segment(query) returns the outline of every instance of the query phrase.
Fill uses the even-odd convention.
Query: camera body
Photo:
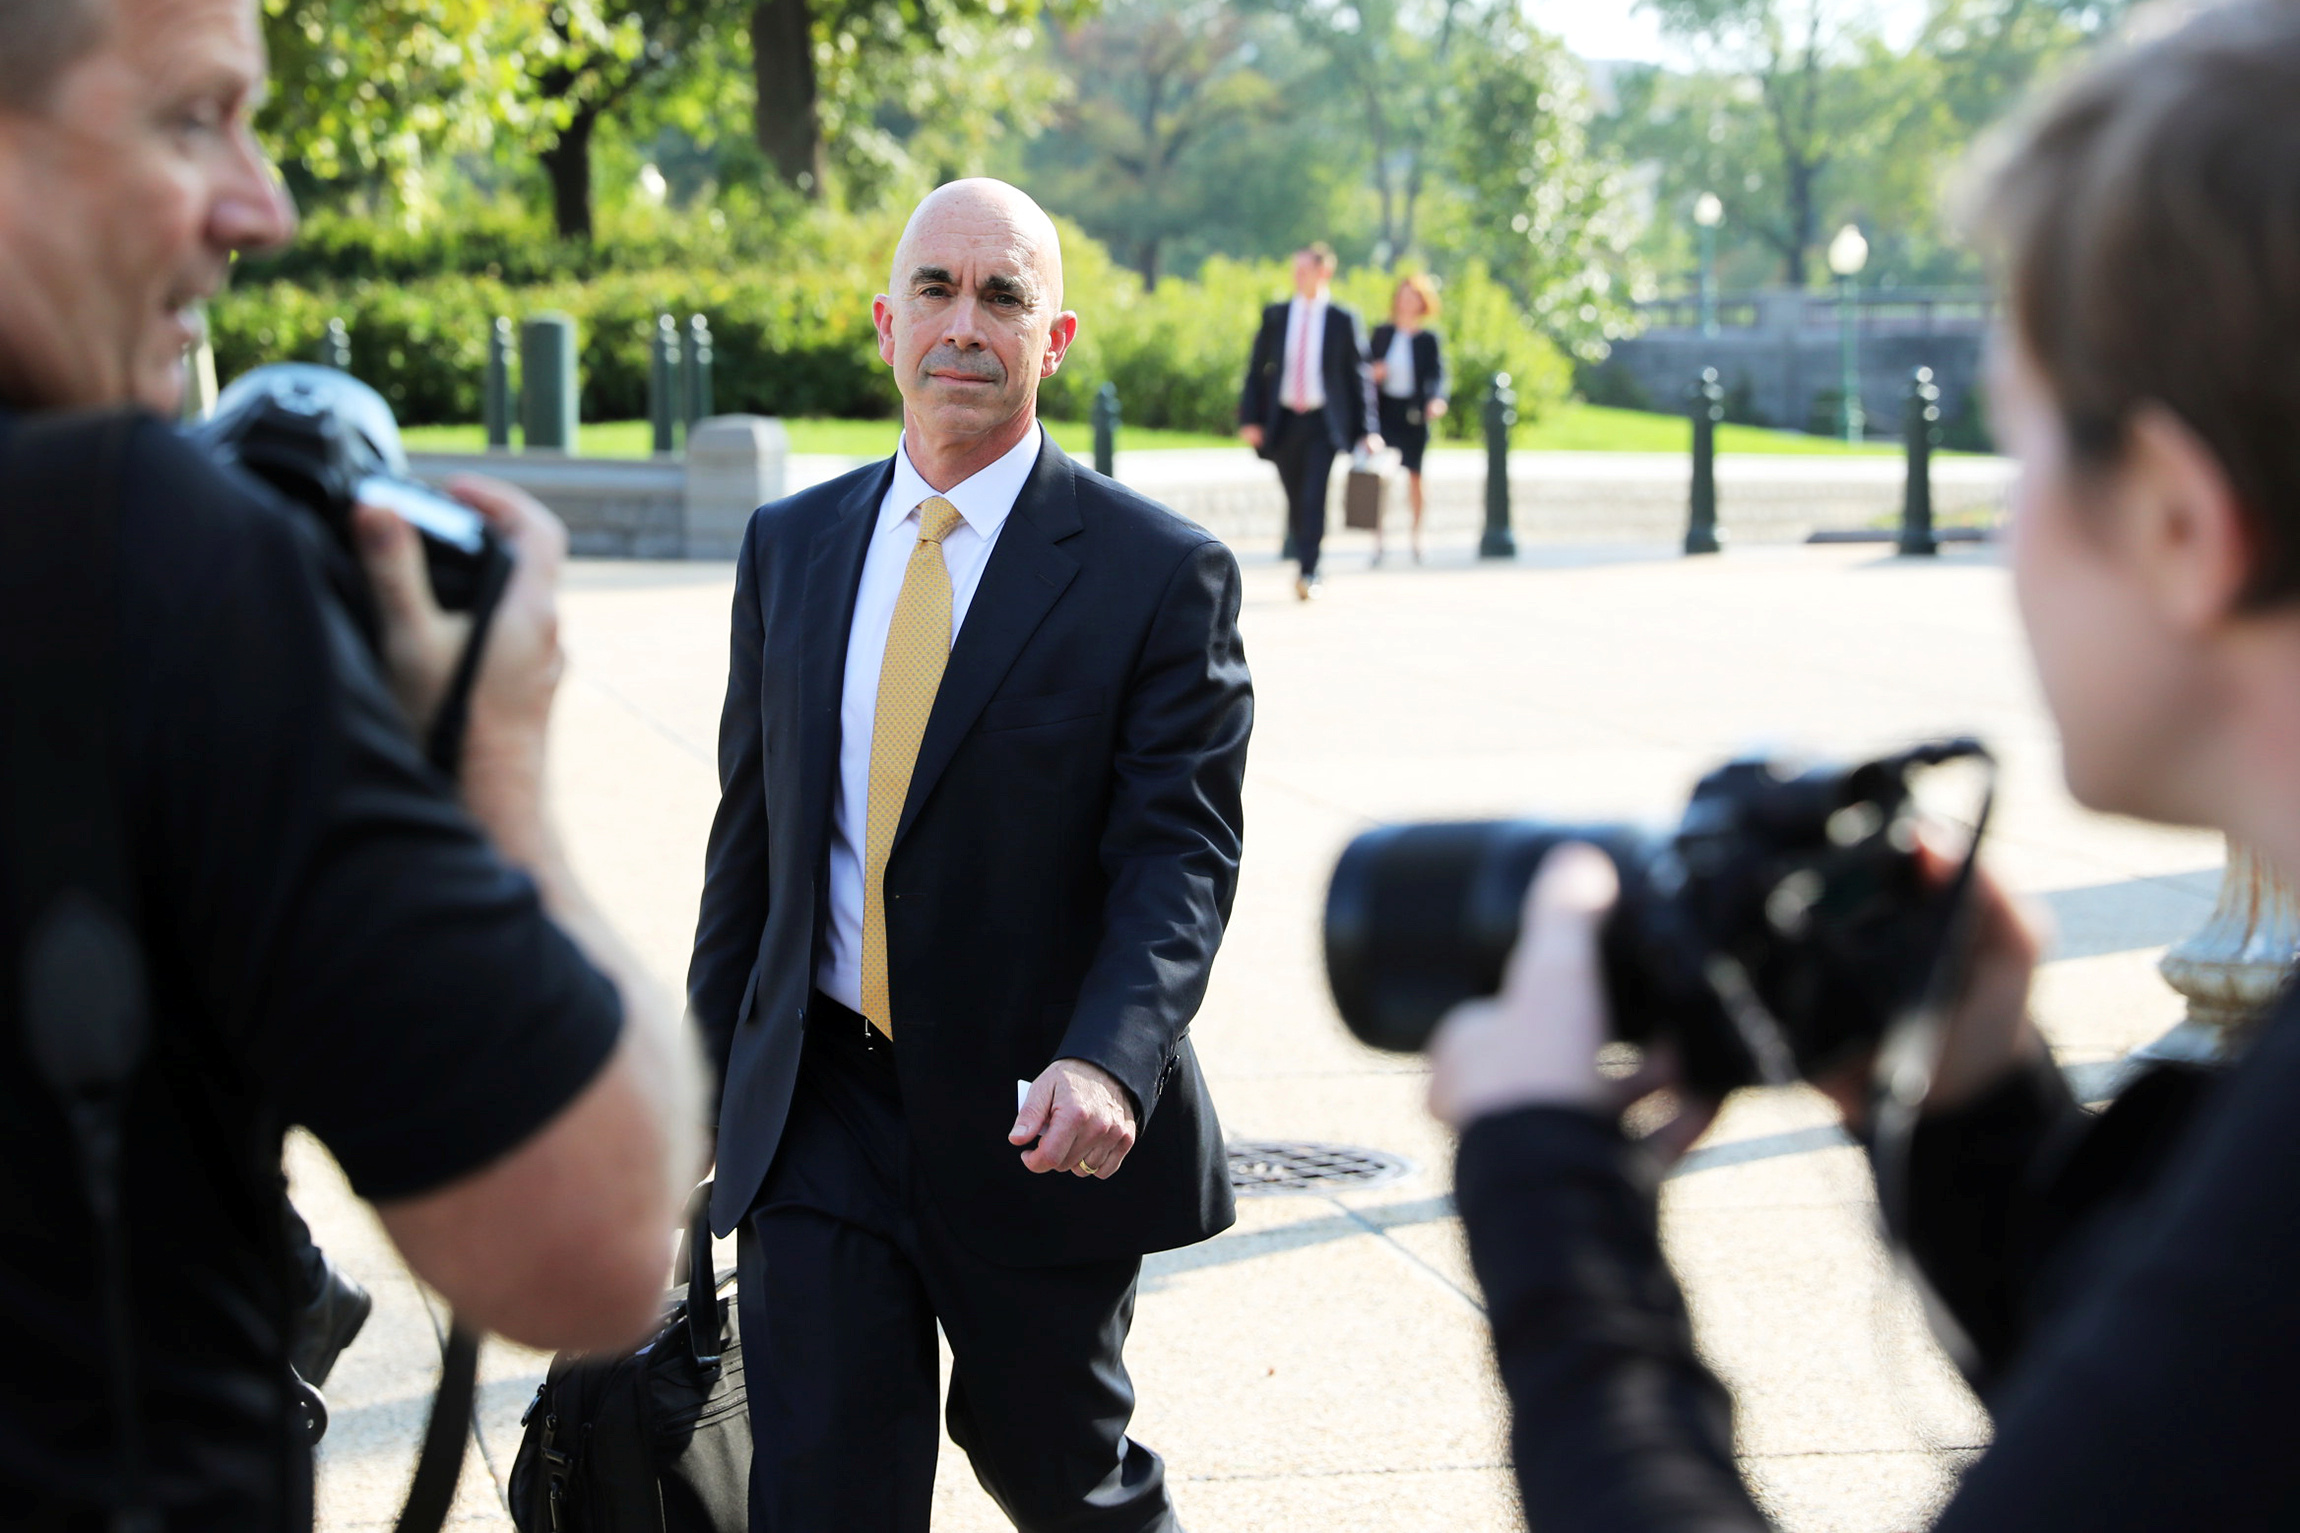
[[[359,557],[353,515],[360,504],[376,505],[396,513],[419,533],[433,596],[443,610],[470,614],[470,633],[445,695],[423,731],[425,755],[450,778],[458,773],[475,677],[491,619],[512,572],[512,553],[479,513],[411,478],[395,418],[379,393],[342,371],[309,364],[275,364],[250,371],[226,388],[198,437],[219,462],[252,475],[316,518],[338,549],[327,575],[380,660],[384,636],[376,600]]]
[[[256,476],[298,506],[313,512],[346,552],[357,558],[351,513],[359,504],[377,504],[403,517],[421,537],[434,598],[448,611],[472,612],[491,601],[509,567],[509,555],[480,514],[411,478],[395,420],[381,395],[345,372],[311,364],[291,363],[253,369],[226,388],[199,436],[215,456]]]
[[[1329,887],[1324,926],[1328,978],[1344,1021],[1363,1042],[1388,1050],[1417,1051],[1453,1005],[1497,992],[1519,931],[1525,893],[1546,853],[1565,842],[1589,841],[1607,854],[1620,873],[1621,899],[1602,929],[1601,952],[1614,1035],[1627,1043],[1673,1045],[1687,1086],[1708,1094],[1820,1072],[1879,1040],[1889,1024],[1921,1002],[1947,944],[1964,883],[1929,880],[1920,862],[1912,774],[1946,761],[1987,756],[1977,741],[1952,739],[1853,766],[1808,767],[1773,759],[1736,759],[1701,779],[1677,828],[1661,835],[1625,826],[1509,821],[1401,825],[1365,833],[1346,849]]]

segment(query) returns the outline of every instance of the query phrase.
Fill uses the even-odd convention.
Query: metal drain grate
[[[1229,1175],[1233,1188],[1242,1195],[1323,1192],[1340,1188],[1379,1185],[1404,1177],[1413,1167],[1401,1157],[1372,1149],[1302,1142],[1232,1141],[1228,1146]]]

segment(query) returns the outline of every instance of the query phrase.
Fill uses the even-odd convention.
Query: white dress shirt
[[[945,538],[941,549],[952,587],[952,642],[962,626],[995,543],[1040,454],[1043,428],[1035,427],[1011,451],[949,490],[938,492],[921,478],[901,445],[864,559],[848,641],[840,716],[840,745],[828,861],[829,906],[823,949],[817,959],[816,988],[852,1010],[861,1011],[860,975],[864,902],[863,870],[871,752],[877,692],[891,621],[919,532],[918,505],[939,492],[959,513],[963,522]]]
[[[1414,359],[1414,335],[1400,327],[1395,330],[1385,359],[1386,365],[1382,391],[1391,398],[1410,399],[1414,396],[1416,382]]]
[[[1323,297],[1305,301],[1298,293],[1290,301],[1280,384],[1282,406],[1306,413],[1322,410],[1327,402],[1323,378],[1322,354],[1329,300]],[[1301,329],[1305,324],[1309,327],[1300,362],[1300,396],[1295,394],[1295,346],[1303,340]]]

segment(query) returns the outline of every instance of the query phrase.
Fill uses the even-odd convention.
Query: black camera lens
[[[1976,740],[1933,741],[1875,761],[1832,767],[1744,757],[1705,776],[1674,833],[1654,836],[1617,825],[1577,825],[1527,820],[1401,825],[1363,834],[1344,851],[1328,892],[1325,926],[1327,977],[1344,1022],[1363,1043],[1392,1051],[1419,1051],[1451,1007],[1498,992],[1520,927],[1525,894],[1544,856],[1569,840],[1596,844],[1619,871],[1621,894],[1599,937],[1611,1035],[1633,1045],[1668,1044],[1685,1085],[1709,1095],[1828,1067],[1880,1038],[1896,1018],[1911,1015],[1941,967],[1972,863],[1944,885],[1926,878],[1916,853],[1910,776],[1948,762],[1971,761],[1983,768],[1972,833],[1975,848],[1988,815],[1989,756]]]
[[[1393,826],[1360,835],[1344,852],[1329,886],[1324,925],[1328,979],[1343,1020],[1356,1037],[1373,1047],[1402,1052],[1418,1052],[1448,1010],[1463,1001],[1496,993],[1517,938],[1525,894],[1542,859],[1556,846],[1577,840],[1595,843],[1623,867],[1637,864],[1635,833],[1618,825],[1579,826],[1535,821],[1483,821]]]

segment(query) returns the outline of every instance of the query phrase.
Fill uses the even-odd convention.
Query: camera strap
[[[69,1123],[98,1246],[98,1283],[118,1465],[110,1518],[113,1533],[149,1533],[160,1525],[151,1500],[129,1300],[122,1157],[128,1091],[148,1039],[149,1016],[134,890],[123,827],[117,755],[119,652],[118,543],[120,516],[119,469],[139,416],[118,413],[20,419],[0,442],[0,486],[9,486],[0,531],[0,749],[5,761],[8,896],[22,941],[17,1002],[27,1053]]]
[[[1935,1337],[1970,1382],[1976,1380],[1977,1348],[1916,1263],[1911,1247],[1910,1183],[1914,1141],[1925,1101],[1930,1094],[1948,1024],[1970,977],[1979,934],[1979,914],[1973,894],[1980,852],[1995,802],[1996,766],[1993,756],[1977,746],[1956,752],[1985,762],[1990,773],[1974,821],[1970,848],[1941,893],[1936,958],[1920,1001],[1892,1021],[1879,1043],[1870,1084],[1870,1151],[1881,1217],[1890,1251],[1924,1302]]]

